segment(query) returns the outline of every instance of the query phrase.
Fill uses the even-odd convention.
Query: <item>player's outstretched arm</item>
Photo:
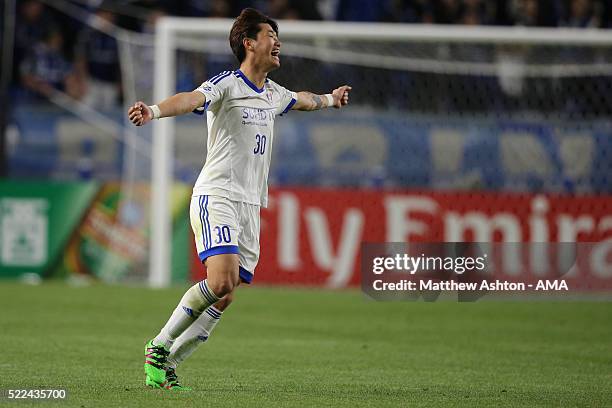
[[[328,107],[334,107],[339,109],[343,106],[348,104],[349,96],[349,92],[352,88],[347,85],[345,85],[333,90],[331,94],[323,95],[317,95],[310,92],[304,91],[297,93],[297,100],[292,109],[296,110],[309,111],[317,110]]]
[[[189,113],[205,104],[206,100],[205,96],[200,92],[195,91],[191,92],[185,92],[176,94],[166,99],[157,105],[149,106],[140,100],[129,108],[128,113],[129,118],[132,123],[137,126],[141,126],[154,119],[166,117],[178,116],[184,114]]]

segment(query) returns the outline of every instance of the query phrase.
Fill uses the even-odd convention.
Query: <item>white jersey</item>
[[[193,189],[193,195],[216,195],[236,201],[267,207],[267,182],[270,164],[274,132],[273,128],[276,115],[281,115],[291,109],[297,98],[296,93],[288,90],[267,78],[262,89],[257,88],[240,70],[223,72],[203,83],[197,90],[206,96],[205,106],[197,110],[201,112],[207,111],[208,140],[206,161]]]

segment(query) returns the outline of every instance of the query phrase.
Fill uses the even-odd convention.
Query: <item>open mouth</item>
[[[274,57],[279,58],[280,52],[280,50],[278,49],[274,49],[276,50],[272,50],[271,55]]]

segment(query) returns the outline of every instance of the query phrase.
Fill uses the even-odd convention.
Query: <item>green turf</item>
[[[491,407],[508,406],[543,407],[612,407],[612,303],[508,303],[496,302],[378,303],[365,300],[359,292],[285,289],[240,288],[237,299],[222,320],[214,335],[177,371],[183,383],[194,388],[192,392],[172,393],[144,388],[142,347],[166,320],[185,288],[155,291],[141,288],[101,286],[75,288],[56,283],[33,286],[0,282],[0,388],[67,388],[69,395],[68,401],[31,406],[118,407],[184,407],[363,406]],[[31,405],[23,402],[10,406],[23,407]]]

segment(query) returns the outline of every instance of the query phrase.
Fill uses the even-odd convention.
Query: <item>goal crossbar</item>
[[[323,22],[291,21],[279,21],[281,38],[319,38],[373,41],[471,43],[494,44],[561,45],[612,46],[612,30],[601,29],[508,27],[411,24],[379,23]],[[187,34],[192,33],[227,36],[231,27],[233,19],[214,19],[166,17],[157,25],[157,30],[168,31],[178,34]]]

